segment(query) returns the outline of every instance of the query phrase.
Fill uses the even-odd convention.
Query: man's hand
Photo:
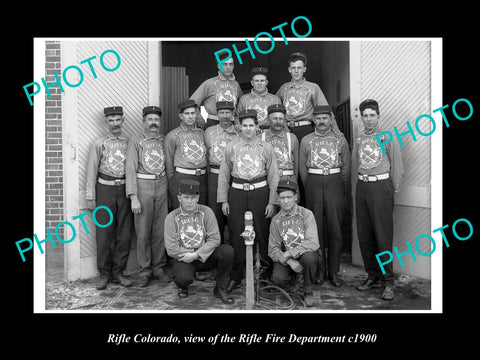
[[[268,204],[265,209],[265,217],[268,218],[272,217],[275,213],[275,205],[271,204]]]
[[[291,267],[291,269],[297,273],[298,273],[302,272],[303,268],[300,263],[300,262],[292,258],[291,258],[287,260],[287,264]]]
[[[291,254],[287,251],[286,251],[284,252],[283,252],[279,260],[280,260],[280,263],[285,264],[286,264],[287,260],[291,258]]]
[[[222,205],[222,212],[225,216],[229,216],[230,211],[229,208],[229,203],[227,202],[223,202]]]
[[[198,259],[199,259],[199,255],[195,252],[189,252],[187,253],[186,253],[179,255],[179,259],[178,260],[186,263],[190,263]]]
[[[140,214],[141,212],[141,204],[137,196],[137,195],[134,194],[130,196],[131,204],[131,208],[133,213],[136,214]]]
[[[88,210],[92,210],[96,208],[96,200],[87,200],[86,207]]]

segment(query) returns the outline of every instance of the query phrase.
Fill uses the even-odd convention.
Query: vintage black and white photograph
[[[17,244],[20,255],[35,260],[35,312],[274,312],[278,313],[393,312],[441,312],[442,246],[440,233],[425,237],[442,224],[441,151],[442,117],[436,109],[441,108],[442,40],[437,38],[294,38],[270,40],[266,37],[246,40],[235,38],[41,38],[35,39],[35,79],[25,90],[27,101],[35,102],[36,174],[35,191],[36,201],[35,224],[51,231],[37,234],[38,240],[28,251],[28,242]],[[455,103],[459,119],[470,114],[467,99]],[[457,224],[459,237],[468,235],[468,224]]]

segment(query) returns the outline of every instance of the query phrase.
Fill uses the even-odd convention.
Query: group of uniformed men
[[[303,274],[304,299],[307,306],[314,306],[313,285],[328,279],[334,287],[340,287],[339,269],[346,184],[350,174],[351,158],[348,143],[336,124],[333,111],[319,86],[305,79],[307,56],[296,51],[288,60],[291,81],[283,84],[275,95],[268,92],[268,70],[262,67],[251,70],[252,91],[244,96],[233,74],[233,58],[223,63],[224,71],[202,83],[189,99],[177,104],[181,124],[165,136],[160,133],[161,110],[157,105],[143,108],[143,132],[129,139],[122,135],[123,109],[119,106],[104,108],[105,122],[110,134],[94,141],[88,163],[86,193],[89,209],[101,205],[108,206],[114,215],[114,224],[104,228],[97,227],[97,264],[100,277],[97,289],[105,289],[110,280],[131,287],[132,281],[123,275],[129,254],[132,232],[136,233],[139,286],[146,287],[153,277],[165,283],[174,280],[181,298],[188,297],[188,286],[196,279],[203,280],[210,276],[203,272],[216,269],[216,285],[213,294],[226,304],[235,302],[229,293],[241,286],[245,265],[245,244],[241,234],[244,229],[244,212],[251,211],[264,277],[283,287],[298,288],[297,275]],[[383,130],[379,127],[379,104],[370,98],[359,105],[364,129],[357,139],[358,177],[356,192],[357,227],[360,247],[368,278],[356,288],[361,291],[383,286],[382,299],[393,299],[393,268],[387,265],[383,277],[374,255],[392,248],[393,230],[393,192],[398,190],[403,168],[398,142],[389,142],[384,156],[374,136]],[[171,275],[166,272],[167,255],[173,259]],[[205,122],[198,109],[203,105],[208,114]],[[96,218],[102,224],[101,213]]]

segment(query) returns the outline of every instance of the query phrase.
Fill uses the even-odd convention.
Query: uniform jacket
[[[299,144],[298,139],[295,134],[282,130],[278,135],[273,133],[271,129],[267,129],[261,134],[261,138],[265,141],[269,143],[272,147],[276,156],[278,168],[284,170],[294,170],[294,175],[296,179],[298,176],[298,164]],[[289,152],[288,137],[290,137],[290,150]]]
[[[176,259],[182,254],[194,251],[199,255],[201,261],[205,262],[213,252],[220,244],[220,234],[216,218],[212,210],[207,206],[198,204],[193,213],[189,214],[183,211],[180,206],[176,209],[169,213],[165,219],[164,234],[165,247],[168,255]]]
[[[257,111],[258,126],[268,125],[268,118],[267,109],[269,105],[276,104],[282,104],[281,99],[276,95],[269,93],[267,88],[262,94],[256,94],[252,88],[251,93],[243,95],[240,99],[237,108],[237,112],[247,109],[253,109]]]
[[[208,155],[208,161],[209,165],[213,165],[220,166],[222,160],[224,155],[224,151],[228,143],[239,138],[239,135],[236,130],[234,125],[231,125],[228,129],[223,129],[219,124],[210,127],[205,130],[204,137]]]

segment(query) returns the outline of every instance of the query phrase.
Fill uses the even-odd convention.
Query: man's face
[[[363,124],[366,130],[372,130],[378,123],[380,115],[378,114],[376,110],[369,108],[365,108],[361,116]]]
[[[233,58],[230,58],[230,59],[222,63],[223,69],[224,69],[223,74],[228,77],[232,75],[234,68],[234,63]],[[221,71],[220,63],[219,65],[217,62],[217,68]]]
[[[293,80],[301,80],[303,77],[306,70],[306,66],[304,64],[302,60],[298,60],[294,62],[290,62],[290,66],[289,66],[288,70],[291,75]]]
[[[297,196],[295,192],[291,190],[284,190],[286,191],[281,191],[278,195],[279,204],[282,210],[289,212],[295,205],[297,200]]]
[[[230,126],[232,121],[232,110],[226,109],[222,109],[217,111],[217,115],[219,119],[221,126]]]
[[[266,87],[268,83],[268,81],[265,75],[257,74],[252,77],[251,83],[253,87],[254,91],[258,92],[259,93],[263,93],[266,89]]]
[[[199,200],[199,195],[183,194],[179,194],[181,195],[177,195],[178,200],[180,205],[183,210],[189,212],[194,211],[196,207]]]
[[[329,114],[316,114],[314,117],[314,122],[315,126],[318,130],[322,132],[326,131],[331,128],[331,115]]]
[[[253,118],[246,118],[242,120],[241,125],[242,133],[246,139],[251,139],[256,136],[256,132],[257,126]]]
[[[159,132],[160,130],[160,116],[157,114],[148,114],[144,116],[143,124],[145,129],[151,132]]]
[[[123,125],[124,118],[123,115],[111,115],[106,117],[105,122],[106,125],[109,131],[112,135],[117,136],[121,134],[121,130]]]
[[[285,128],[284,127],[285,123],[284,124],[285,119],[285,115],[281,112],[274,112],[269,115],[270,125],[271,129],[278,131],[280,131]]]
[[[191,107],[184,110],[183,112],[179,113],[179,116],[183,124],[188,126],[192,126],[195,124],[196,118],[196,109],[195,107]]]

